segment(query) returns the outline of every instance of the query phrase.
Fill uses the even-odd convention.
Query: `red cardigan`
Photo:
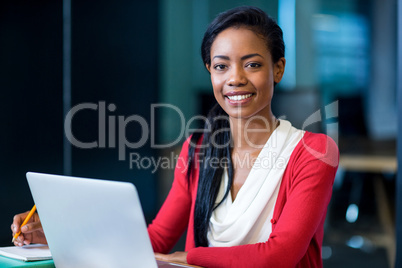
[[[155,252],[168,253],[187,228],[187,236],[185,249],[188,253],[187,258],[188,263],[205,267],[322,267],[321,248],[323,237],[323,227],[327,209],[332,193],[332,187],[338,164],[339,158],[338,148],[333,140],[326,135],[307,132],[292,153],[283,176],[272,219],[266,219],[272,222],[272,232],[267,242],[229,247],[195,247],[193,223],[194,217],[194,205],[197,191],[199,172],[197,167],[191,179],[190,189],[188,188],[187,171],[188,139],[184,144],[176,165],[174,182],[167,198],[155,219],[148,227],[149,235]]]

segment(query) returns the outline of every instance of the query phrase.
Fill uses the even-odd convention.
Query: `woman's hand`
[[[13,236],[21,230],[21,233],[18,238],[14,240],[14,245],[17,246],[29,245],[31,243],[36,243],[47,244],[47,241],[43,231],[41,223],[38,215],[36,212],[30,219],[27,224],[22,227],[20,226],[28,214],[29,212],[28,210],[27,212],[15,215],[13,219],[13,224],[12,222],[11,228]]]
[[[187,252],[175,252],[171,254],[167,254],[155,253],[155,258],[158,260],[162,261],[171,262],[182,263],[187,264]]]

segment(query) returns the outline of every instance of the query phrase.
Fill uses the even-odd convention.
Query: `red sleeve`
[[[191,208],[191,195],[188,186],[187,178],[188,152],[188,140],[183,145],[182,150],[177,160],[172,187],[167,198],[153,221],[148,227],[148,231],[154,252],[167,253],[172,249],[187,227]]]
[[[189,250],[187,258],[188,263],[205,267],[293,267],[298,266],[313,267],[322,265],[320,251],[322,240],[322,230],[327,208],[332,192],[332,187],[339,159],[339,155],[337,147],[333,140],[325,135],[306,133],[305,137],[299,143],[293,152],[283,178],[280,191],[274,213],[273,222],[273,229],[268,242],[230,247],[220,247],[210,248],[200,247]]]

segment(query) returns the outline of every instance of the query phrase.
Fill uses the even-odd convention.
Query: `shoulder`
[[[182,151],[187,152],[189,149],[191,142],[191,137],[193,136],[190,136],[183,142],[182,147]]]
[[[186,138],[186,139],[182,144],[181,151],[180,155],[187,158],[188,157],[188,153],[191,148],[195,148],[195,151],[199,151],[199,148],[201,144],[202,140],[202,134],[201,136],[193,134]]]
[[[306,131],[302,138],[296,147],[292,155],[293,161],[298,159],[307,162],[319,160],[333,167],[337,167],[339,162],[339,151],[337,146],[334,140],[330,137],[324,134],[319,134]]]
[[[191,136],[187,138],[182,144],[180,153],[177,159],[176,165],[176,169],[186,169],[188,168],[189,152],[191,141]]]
[[[324,134],[317,134],[309,132],[305,132],[302,138],[294,149],[290,158],[283,177],[283,184],[285,185],[282,194],[291,192],[290,188],[303,185],[309,187],[313,186],[326,191],[333,188],[332,187],[339,162],[339,153],[337,145],[332,138]]]
[[[193,179],[198,177],[199,161],[199,153],[202,140],[202,135],[200,139],[195,137],[192,135],[183,142],[181,150],[176,160],[175,173],[175,177],[187,177],[189,170],[192,175]]]
[[[322,153],[329,151],[329,152],[338,151],[338,148],[335,142],[332,138],[325,134],[318,133],[314,133],[306,131],[301,141],[302,141],[303,145],[311,147],[312,149],[320,151]]]

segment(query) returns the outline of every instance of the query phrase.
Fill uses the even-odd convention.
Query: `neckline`
[[[251,174],[255,172],[256,168],[255,166],[258,159],[261,159],[262,155],[266,151],[270,148],[269,144],[272,140],[274,135],[276,135],[279,130],[286,126],[283,125],[285,124],[281,124],[282,119],[278,119],[278,122],[276,127],[272,133],[271,134],[267,141],[261,149],[250,170],[245,180],[243,185],[242,185],[237,193],[236,198],[237,199],[233,200],[230,188],[227,199],[230,200],[230,201],[231,206],[238,198],[237,198],[241,192],[244,192],[241,190],[246,188],[244,187],[249,180]],[[225,190],[226,190],[228,181],[228,175],[227,168],[225,168],[224,173],[225,186]]]

